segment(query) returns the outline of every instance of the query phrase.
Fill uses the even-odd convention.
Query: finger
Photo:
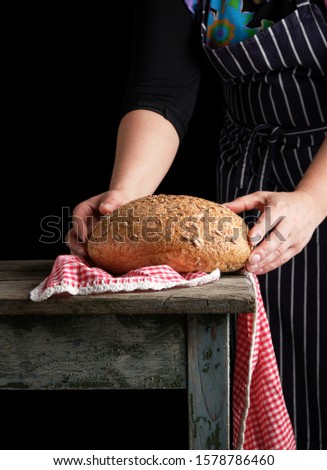
[[[283,239],[283,240],[273,231],[257,248],[253,250],[246,266],[246,269],[250,272],[257,272],[258,269],[263,268],[267,264],[275,259],[282,259],[290,244]]]
[[[262,274],[270,271],[281,265],[285,264],[290,258],[298,254],[303,249],[310,239],[310,236],[303,236],[302,232],[301,234],[290,232],[290,234],[285,242],[281,241],[279,237],[275,234],[274,230],[271,235],[274,235],[276,239],[278,239],[280,243],[270,245],[269,249],[273,248],[269,254],[269,250],[266,250],[266,255],[260,255],[261,259],[254,270],[253,263],[252,266],[251,272],[255,272],[257,274]],[[256,251],[261,249],[261,245],[259,246]],[[250,262],[249,265],[250,268]]]
[[[280,266],[287,261],[286,256],[286,252],[289,251],[288,246],[283,245],[279,245],[270,255],[263,258],[258,253],[251,257],[251,262],[249,260],[246,266],[246,271],[254,273],[261,273],[266,270],[266,268],[272,265]]]
[[[283,223],[286,217],[280,213],[280,208],[277,209],[276,207],[266,206],[255,224],[248,233],[248,237],[253,246],[255,246],[263,239],[266,234],[270,232],[274,229],[275,235],[281,241],[285,241],[289,235],[290,227],[288,223]]]
[[[87,256],[87,250],[86,243],[79,240],[76,233],[74,229],[71,229],[67,234],[65,238],[65,242],[68,246],[70,250],[71,254],[84,257]]]
[[[261,211],[263,210],[267,196],[267,192],[259,191],[251,194],[239,197],[234,200],[229,202],[222,204],[234,212],[237,213],[254,209],[258,209]]]
[[[87,201],[76,206],[73,212],[73,216],[72,221],[73,229],[76,234],[76,238],[86,243],[88,236],[89,232],[88,227],[88,221],[92,216],[94,209]]]
[[[296,254],[293,248],[294,247],[290,247],[279,257],[272,256],[269,260],[267,259],[264,264],[258,266],[256,270],[251,272],[254,274],[258,275],[265,274],[285,264],[286,263]]]
[[[113,201],[110,199],[101,203],[99,207],[99,212],[103,215],[110,213],[111,213],[120,205],[114,201]]]
[[[106,213],[111,213],[120,206],[128,202],[127,200],[120,196],[115,194],[115,192],[108,191],[108,196],[102,201],[102,202],[99,207],[99,212],[103,215],[108,214]]]

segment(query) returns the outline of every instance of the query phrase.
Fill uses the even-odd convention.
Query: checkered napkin
[[[237,345],[233,392],[233,409],[234,449],[296,449],[292,426],[286,408],[282,391],[267,318],[263,303],[257,278],[252,275],[248,275],[253,284],[256,294],[256,311],[252,314],[242,314],[238,316],[237,331]],[[201,272],[195,273],[179,273],[166,265],[146,267],[132,271],[122,276],[116,277],[100,269],[89,265],[79,258],[71,255],[63,255],[56,259],[50,275],[30,293],[30,298],[35,301],[45,300],[54,294],[67,293],[74,295],[84,295],[97,293],[142,290],[160,290],[177,286],[194,286],[204,284],[219,279],[220,273],[218,269],[209,274]]]
[[[60,255],[55,261],[50,275],[37,287],[29,294],[32,301],[42,301],[52,296],[53,294],[68,293],[72,295],[84,295],[109,292],[129,291],[138,290],[160,290],[177,286],[183,287],[187,286],[191,287],[204,284],[219,279],[221,273],[218,269],[208,274],[203,272],[189,273],[179,273],[175,271],[167,265],[151,266],[138,269],[131,271],[124,275],[118,277],[110,274],[102,269],[90,266],[83,260],[78,257],[71,255]]]
[[[292,425],[285,404],[267,317],[260,291],[258,279],[254,275],[249,275],[256,293],[256,311],[252,314],[243,314],[238,316],[237,327],[236,357],[235,361],[233,395],[233,426],[234,434],[233,438],[234,448],[239,449],[295,450],[296,446]]]

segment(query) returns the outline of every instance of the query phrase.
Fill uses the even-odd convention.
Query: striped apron
[[[202,42],[206,53],[222,81],[226,114],[219,142],[219,153],[217,161],[217,197],[220,202],[232,200],[237,197],[257,190],[278,191],[293,191],[309,165],[327,133],[327,23],[320,9],[309,1],[297,0],[295,11],[269,28],[242,42],[212,50],[206,43],[206,20],[208,13],[207,2],[203,2],[201,29]],[[302,252],[281,267],[259,278],[268,316],[286,402],[294,428],[299,449],[327,449],[327,218],[315,232],[310,242]]]

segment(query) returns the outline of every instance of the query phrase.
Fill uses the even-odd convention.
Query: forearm
[[[326,136],[319,150],[298,185],[296,189],[308,193],[316,202],[319,207],[321,207],[323,220],[327,215],[327,138]]]
[[[135,110],[126,114],[121,121],[118,132],[116,154],[114,167],[110,184],[110,189],[120,191],[126,195],[129,199],[135,199],[154,192],[164,177],[172,163],[178,149],[179,143],[178,135],[173,125],[160,114],[146,110]]]
[[[135,14],[133,45],[133,57],[130,76],[122,106],[123,119],[121,121],[118,133],[115,163],[110,186],[111,191],[117,190],[121,199],[134,199],[154,192],[167,172],[176,154],[180,140],[184,137],[195,105],[200,79],[200,68],[197,27],[183,0],[138,0]]]

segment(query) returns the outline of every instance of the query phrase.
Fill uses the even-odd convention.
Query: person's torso
[[[224,84],[224,96],[227,109],[234,120],[245,126],[252,127],[268,123],[272,126],[278,126],[289,129],[321,126],[327,122],[327,90],[327,22],[322,9],[314,1],[300,0],[285,3],[289,5],[288,14],[284,17],[244,39],[224,46],[221,44],[216,47],[208,31],[214,17],[219,21],[219,15],[212,11],[212,5],[215,0],[201,2],[203,9],[197,13],[202,25],[202,38],[203,48]],[[226,12],[227,6],[236,8],[253,2],[231,1],[224,2]],[[265,2],[260,5],[263,11],[264,6],[272,3],[276,6],[282,2],[275,0],[275,2]],[[275,19],[278,16],[275,9]]]

